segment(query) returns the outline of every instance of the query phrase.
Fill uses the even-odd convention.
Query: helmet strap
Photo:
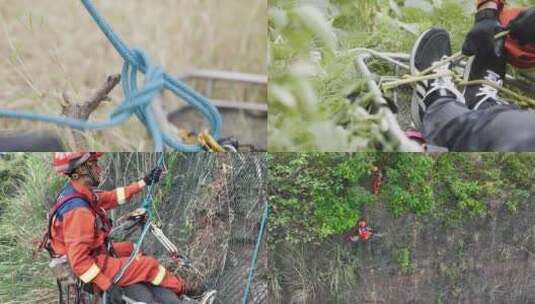
[[[100,184],[100,181],[98,177],[93,173],[91,169],[87,164],[87,162],[85,162],[77,168],[81,169],[76,171],[70,176],[74,179],[78,179],[83,176],[88,176],[91,183],[91,186],[96,187]]]

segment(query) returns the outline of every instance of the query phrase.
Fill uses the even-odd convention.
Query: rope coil
[[[210,125],[210,132],[215,139],[219,139],[222,126],[222,119],[216,107],[206,98],[184,83],[177,80],[151,61],[150,57],[142,49],[129,48],[120,38],[97,10],[91,0],[80,0],[86,9],[124,61],[121,80],[123,90],[125,97],[123,101],[112,113],[108,120],[99,122],[90,122],[72,118],[27,112],[20,112],[8,110],[0,110],[0,117],[4,117],[32,121],[40,121],[82,130],[95,129],[104,129],[114,127],[124,122],[134,114],[144,126],[153,139],[154,150],[159,152],[163,151],[165,145],[182,152],[197,152],[202,150],[202,145],[187,144],[164,132],[156,120],[154,112],[151,106],[154,99],[162,90],[168,90],[200,112]],[[137,82],[138,72],[145,75],[143,86],[139,88]]]

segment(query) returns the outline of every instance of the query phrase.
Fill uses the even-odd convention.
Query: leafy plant
[[[272,211],[269,230],[272,242],[285,241],[296,243],[322,240],[347,231],[352,228],[366,206],[379,203],[387,206],[395,217],[409,214],[439,218],[447,224],[452,224],[487,215],[489,200],[502,199],[510,211],[514,212],[534,193],[524,175],[515,175],[510,171],[512,166],[525,167],[528,172],[535,157],[527,154],[515,160],[514,156],[463,153],[429,154],[393,153],[385,154],[363,153],[348,154],[338,153],[278,153],[269,155],[269,189]],[[384,170],[386,179],[377,196],[370,193],[370,183],[371,175],[370,170],[372,165],[378,165]],[[534,173],[524,172],[528,177]]]
[[[401,248],[398,252],[397,257],[397,261],[399,265],[401,274],[402,273],[407,274],[411,272],[411,256],[410,249],[408,248]]]
[[[269,150],[278,152],[299,151],[398,151],[397,141],[387,136],[384,116],[371,114],[367,109],[371,100],[366,83],[368,79],[364,79],[355,69],[356,48],[370,48],[378,51],[410,53],[418,34],[433,26],[447,29],[452,39],[452,46],[455,51],[460,50],[466,34],[473,24],[473,12],[467,8],[466,2],[449,0],[441,1],[420,1],[421,7],[409,7],[402,5],[403,1],[383,0],[336,0],[314,1],[318,5],[304,4],[310,2],[271,0],[269,11],[269,67],[270,83],[268,89],[268,100],[270,109],[269,124]],[[399,96],[399,107],[406,110],[397,116],[402,128],[408,128],[410,124],[408,109],[410,95],[402,91]],[[380,60],[370,60],[369,64],[378,76],[393,76],[396,72],[392,65]],[[427,11],[422,9],[424,3],[431,8]],[[534,5],[528,0],[520,3]]]

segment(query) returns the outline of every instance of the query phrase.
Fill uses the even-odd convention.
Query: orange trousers
[[[167,288],[179,295],[183,294],[185,290],[185,281],[169,272],[162,266],[159,263],[154,257],[138,255],[133,261],[127,269],[122,277],[116,284],[121,287],[129,286],[138,283],[150,283],[154,285]],[[103,274],[112,279],[118,273],[121,268],[128,260],[133,250],[133,244],[130,242],[114,242],[112,245],[118,257],[111,257],[105,254],[98,255],[96,258],[98,266],[101,267]]]

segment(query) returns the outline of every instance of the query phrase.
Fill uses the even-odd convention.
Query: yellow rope
[[[459,61],[466,57],[466,56],[461,53],[463,52],[458,52],[438,62],[424,70],[415,75],[416,76],[422,76],[428,74],[437,68],[449,63]],[[509,31],[504,31],[499,33],[494,36],[494,39],[500,39],[506,36],[511,32]]]
[[[511,90],[499,85],[493,82],[485,80],[481,80],[465,81],[460,77],[456,77],[454,80],[457,85],[462,86],[482,85],[486,85],[492,87],[505,94],[515,99],[517,104],[523,106],[531,108],[535,108],[535,100],[532,99],[519,94]]]
[[[207,151],[214,152],[226,152],[226,150],[212,137],[208,131],[209,130],[204,130],[199,134],[198,138],[199,142]]]
[[[428,74],[437,68],[450,63],[458,61],[464,58],[464,55],[460,52],[458,52],[444,59],[439,62],[438,62],[426,69],[416,74],[415,76],[422,76]]]
[[[418,76],[414,76],[406,74],[400,77],[402,79],[394,81],[386,82],[381,85],[381,89],[385,91],[387,91],[391,89],[396,88],[402,85],[415,83],[420,81],[429,80],[435,79],[441,77],[451,76],[453,77],[455,75],[453,71],[447,71],[447,72],[431,74],[427,75]]]
[[[535,108],[535,100],[517,93],[509,89],[487,80],[480,80],[466,81],[459,75],[452,71],[445,73],[439,73],[431,74],[423,76],[419,76],[403,75],[400,80],[386,82],[381,85],[381,90],[386,91],[391,90],[398,87],[402,85],[410,84],[425,80],[435,79],[441,77],[445,77],[449,76],[453,77],[453,81],[459,86],[484,85],[490,86],[503,93],[515,99],[515,100],[518,105],[527,107],[531,108]]]
[[[445,73],[440,73],[428,74],[437,68],[450,63],[459,61],[466,57],[460,51],[438,62],[426,69],[414,75],[404,75],[398,80],[382,83],[380,86],[382,91],[387,91],[398,87],[402,85],[410,84],[425,80],[435,79],[441,77],[451,76],[456,84],[460,86],[485,85],[492,87],[501,92],[515,99],[517,104],[523,106],[531,108],[535,108],[535,100],[517,93],[502,86],[500,86],[492,82],[485,80],[464,81],[461,76],[457,74],[453,71],[449,71]],[[499,39],[504,37],[509,34],[509,31],[505,31],[495,35],[495,39]]]

